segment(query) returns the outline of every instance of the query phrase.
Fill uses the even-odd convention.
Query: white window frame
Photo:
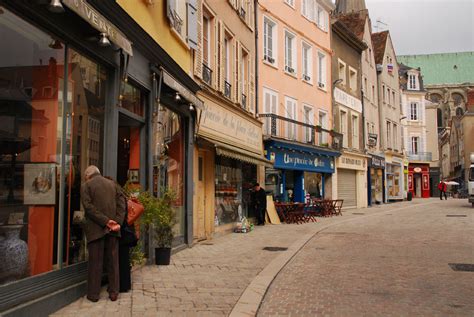
[[[391,128],[391,123],[390,121],[386,121],[386,147],[388,148],[392,148],[392,144],[391,141],[392,137]]]
[[[326,54],[322,53],[323,52],[318,51],[318,87],[322,89],[326,90],[327,82],[327,58]]]
[[[421,145],[420,140],[420,136],[413,136],[413,134],[410,138],[410,145],[411,153],[415,155],[419,154],[420,152],[420,147]]]
[[[347,70],[347,66],[345,62],[344,62],[340,59],[338,59],[338,79],[342,79],[341,85],[346,85],[347,75],[346,76]],[[342,75],[341,73],[341,69],[343,69],[342,71]]]
[[[312,50],[312,46],[307,43],[304,41],[302,41],[302,79],[307,82],[312,83],[313,81],[313,71]],[[309,77],[309,79],[304,77]]]
[[[289,119],[291,119],[297,121],[297,99],[287,96],[285,96],[285,105],[284,103],[285,111],[285,117]],[[294,123],[286,122],[286,138],[289,140],[296,140],[297,136],[296,124]],[[293,107],[292,109],[288,109],[288,102],[291,102]]]
[[[351,116],[352,136],[352,148],[355,149],[359,149],[359,116],[355,114],[352,114]]]
[[[263,87],[263,102],[264,110],[266,114],[273,114],[278,115],[279,108],[278,105],[278,96],[279,96],[278,92],[274,90],[269,88]],[[271,118],[269,117],[265,117],[264,120],[264,131],[267,135],[271,135]],[[277,119],[276,130],[276,135],[279,136],[278,120]],[[274,97],[275,103],[276,104],[272,105],[272,97]],[[266,101],[267,99],[265,98],[270,98],[268,105]]]
[[[304,17],[313,22],[315,22],[315,10],[314,12],[315,6],[315,0],[301,0],[301,12]]]
[[[263,48],[264,50],[263,55],[264,62],[273,65],[277,67],[278,65],[278,34],[277,29],[278,25],[275,21],[264,15],[263,22]],[[268,36],[267,31],[268,33],[267,25],[271,26],[271,50],[268,49]],[[271,54],[268,53],[271,52]]]
[[[358,90],[357,89],[357,69],[356,71],[353,67],[349,66],[349,88],[354,91]],[[355,74],[352,76],[350,75]]]
[[[408,89],[411,90],[416,90],[418,89],[417,84],[417,75],[412,73],[409,73],[408,76]]]
[[[393,146],[394,150],[398,150],[398,125],[395,123],[392,124],[393,134]]]
[[[284,3],[291,7],[291,8],[295,9],[295,0],[284,0]]]
[[[343,146],[344,148],[348,148],[348,144],[347,125],[347,120],[348,112],[344,110],[341,109],[340,112],[340,132],[343,136]]]
[[[225,56],[224,71],[224,80],[231,84],[232,84],[231,79],[231,67],[232,63],[230,59],[231,58],[232,40],[233,39],[229,38],[224,34],[224,52]]]
[[[328,115],[327,111],[323,110],[320,109],[318,112],[318,126],[319,124],[322,128],[327,129],[328,127]],[[320,132],[318,137],[319,145],[326,143],[328,143],[327,138],[327,133],[321,132]],[[320,119],[323,118],[323,120]]]
[[[419,121],[420,116],[419,115],[419,104],[416,102],[410,102],[409,107],[410,121]]]
[[[313,106],[309,104],[303,103],[303,108],[304,122],[307,124],[315,126],[314,125],[314,108]],[[313,129],[309,127],[305,127],[304,139],[306,143],[312,143],[314,139],[313,130]]]
[[[212,57],[211,50],[211,16],[210,18],[207,14],[203,14],[203,40],[206,33],[207,37],[207,53],[208,53],[206,57],[207,57],[207,63],[204,62],[205,58],[204,57],[204,49],[203,52],[203,63],[207,65],[206,66],[210,68],[211,66],[211,55]],[[204,19],[207,20],[207,29],[204,28]]]
[[[316,9],[316,12],[315,17],[316,23],[319,28],[324,31],[327,31],[327,23],[328,25],[327,13],[325,9],[318,5]]]
[[[290,31],[286,29],[285,28],[284,36],[285,62],[285,72],[290,74],[292,75],[296,75],[297,73],[297,56],[296,41],[297,39],[295,34]]]

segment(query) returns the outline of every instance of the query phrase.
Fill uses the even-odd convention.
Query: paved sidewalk
[[[352,214],[362,212],[368,215],[384,212],[406,206],[413,206],[425,202],[416,201],[377,206],[361,210],[346,210],[343,217],[319,218],[317,223],[310,223],[302,225],[267,225],[247,234],[229,234],[184,250],[172,256],[171,266],[146,266],[134,272],[132,277],[133,289],[129,293],[121,294],[117,302],[112,302],[107,299],[107,295],[104,290],[98,303],[92,303],[84,298],[80,299],[57,312],[53,316],[171,316],[225,316],[229,314],[247,287],[261,271],[283,252],[291,252],[291,245],[305,236],[309,238],[317,232],[327,227],[340,223],[349,222],[362,216]],[[290,251],[274,252],[262,250],[266,246],[290,247]]]

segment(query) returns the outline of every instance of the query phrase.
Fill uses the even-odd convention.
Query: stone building
[[[460,190],[466,190],[467,170],[465,166],[469,166],[469,155],[474,149],[474,140],[470,137],[472,133],[472,119],[474,111],[472,108],[474,87],[474,52],[461,52],[459,53],[450,53],[419,55],[413,55],[397,56],[399,62],[414,68],[419,68],[423,74],[424,86],[427,92],[427,97],[436,107],[437,114],[436,118],[439,136],[439,142],[441,178],[455,180],[460,183]]]
[[[337,131],[343,135],[343,152],[336,162],[337,185],[338,199],[344,199],[344,206],[362,208],[367,206],[367,161],[368,157],[365,153],[365,142],[362,98],[361,79],[362,65],[361,67],[362,54],[367,48],[366,44],[344,24],[344,18],[340,19],[336,16],[332,21],[332,47],[334,52],[332,64],[332,75],[335,85],[333,110],[335,121],[334,126]]]

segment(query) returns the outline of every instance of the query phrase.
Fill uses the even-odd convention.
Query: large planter
[[[155,248],[155,264],[158,265],[169,265],[170,263],[171,252],[171,248]]]
[[[23,225],[6,225],[0,227],[0,234],[5,235],[0,237],[0,253],[2,257],[0,261],[0,284],[11,282],[24,277],[27,272],[28,264],[28,247],[27,243],[19,238],[20,231]]]

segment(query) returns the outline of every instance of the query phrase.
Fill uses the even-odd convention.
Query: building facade
[[[428,98],[436,108],[437,114],[436,119],[439,137],[440,161],[439,165],[440,171],[440,178],[452,180],[460,183],[459,190],[463,192],[467,191],[467,182],[468,178],[466,164],[469,166],[469,153],[466,149],[473,146],[471,138],[459,139],[464,137],[465,128],[464,124],[470,120],[470,95],[474,89],[474,52],[461,52],[457,53],[429,54],[425,55],[407,55],[398,57],[399,61],[414,68],[419,68],[423,74],[425,88],[428,93]],[[451,137],[452,133],[458,137]],[[449,141],[452,140],[454,144]]]
[[[265,169],[265,189],[272,192],[275,200],[303,202],[308,198],[334,197],[335,193],[333,178],[335,170],[335,159],[339,154],[336,133],[330,132],[333,122],[331,103],[331,57],[329,13],[334,7],[330,1],[317,1],[313,0],[295,1],[287,0],[283,1],[259,0],[257,14],[258,36],[258,114],[263,123],[264,144],[267,157],[274,165]]]
[[[185,61],[178,63],[125,10],[145,10],[152,8],[129,8],[113,1],[63,1],[50,6],[42,2],[29,3],[14,1],[1,1],[0,37],[9,43],[9,49],[0,51],[0,142],[2,150],[0,158],[0,222],[4,224],[0,229],[2,247],[0,277],[0,312],[6,316],[18,316],[47,314],[83,295],[86,288],[87,257],[85,236],[78,220],[83,212],[80,201],[80,189],[85,168],[92,164],[98,166],[103,175],[110,176],[122,184],[128,181],[134,187],[159,193],[162,187],[171,187],[178,195],[175,205],[179,220],[175,230],[174,246],[192,243],[192,178],[185,176],[193,174],[193,145],[197,108],[203,107],[196,95],[199,87],[181,66]],[[21,246],[21,252],[13,254],[5,245],[14,242]],[[152,247],[153,241],[144,236],[144,244]],[[166,11],[155,15],[166,21]]]
[[[196,207],[195,240],[207,239],[216,233],[231,231],[242,217],[253,217],[253,210],[249,207],[251,190],[255,181],[263,182],[263,168],[270,163],[263,157],[262,129],[261,122],[256,118],[255,95],[255,63],[256,59],[255,40],[255,14],[253,2],[229,1],[200,1],[197,4],[198,35],[197,48],[193,53],[193,76],[202,88],[199,97],[205,103],[200,118],[194,155],[194,160],[197,167],[194,175],[196,187],[194,201]]]
[[[425,99],[426,129],[426,133],[427,137],[426,142],[426,152],[431,153],[430,170],[430,197],[439,197],[439,191],[436,185],[439,183],[441,174],[440,164],[439,145],[439,138],[437,122],[437,106],[428,100]]]
[[[371,23],[368,10],[366,8],[364,0],[356,1],[346,1],[338,0],[336,4],[337,17],[357,35],[359,39],[366,43],[367,49],[362,53],[361,64],[361,79],[363,111],[365,138],[364,145],[366,153],[371,156],[368,161],[367,174],[367,193],[368,205],[379,204],[386,201],[385,192],[385,164],[384,153],[380,151],[380,136],[379,107],[377,83],[377,76],[373,45],[371,36],[372,32]]]
[[[402,150],[400,117],[402,117],[402,112],[399,93],[400,87],[398,73],[398,64],[389,31],[378,32],[372,34],[372,40],[374,47],[374,54],[377,72],[378,83],[380,136],[380,145],[381,149],[384,153],[386,165],[385,176],[386,181],[385,186],[387,200],[404,200],[406,191],[406,177],[407,171],[403,152]]]
[[[332,65],[332,75],[335,83],[333,109],[335,120],[335,129],[343,136],[342,144],[343,150],[342,155],[336,160],[337,178],[337,197],[344,200],[344,207],[362,208],[367,206],[367,161],[368,157],[365,152],[364,118],[363,114],[361,74],[362,70],[361,64],[362,54],[367,48],[366,44],[344,24],[343,20],[336,16],[332,21],[332,47],[334,52]]]
[[[432,178],[430,174],[430,165],[432,161],[432,153],[427,151],[428,136],[427,134],[426,105],[429,101],[425,100],[426,92],[423,85],[423,81],[420,70],[409,67],[399,63],[400,88],[402,108],[402,138],[409,162],[408,169],[408,191],[411,192],[413,197],[420,198],[428,198],[432,187],[437,185],[439,181]]]

